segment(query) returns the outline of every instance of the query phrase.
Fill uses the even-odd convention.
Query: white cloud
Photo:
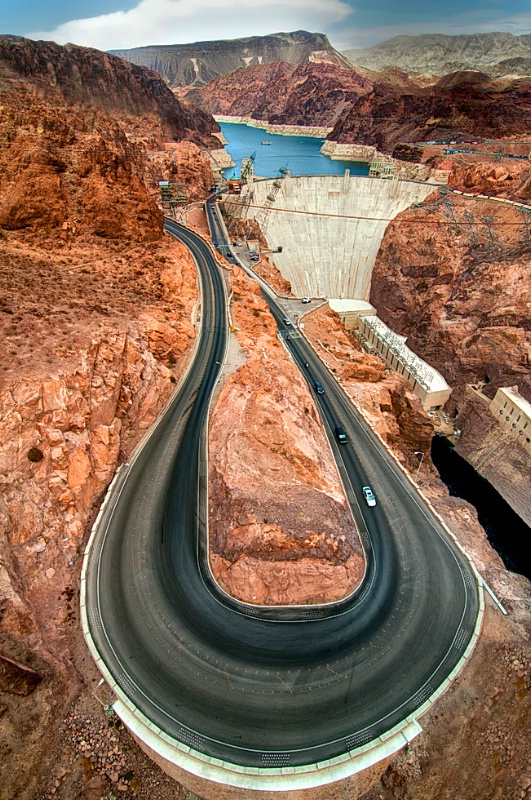
[[[238,38],[243,36],[262,35],[273,32],[302,29],[320,31],[347,18],[353,11],[352,7],[342,0],[141,0],[138,6],[128,11],[121,11],[95,17],[67,22],[50,31],[27,33],[28,38],[52,40],[60,44],[70,42],[103,50],[134,47],[142,45],[184,43],[204,40]]]

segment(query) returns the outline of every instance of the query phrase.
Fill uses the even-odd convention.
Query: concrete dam
[[[247,210],[247,217],[257,218],[272,250],[282,247],[282,253],[272,253],[271,258],[284,277],[289,280],[295,295],[332,298],[352,298],[368,300],[373,266],[386,228],[390,220],[413,203],[419,202],[436,189],[436,185],[409,181],[379,179],[345,174],[344,176],[317,176],[286,177],[277,181],[282,185],[274,187],[275,180],[257,181],[252,184],[253,199]],[[270,209],[264,210],[257,207],[269,205],[268,195],[276,194]]]

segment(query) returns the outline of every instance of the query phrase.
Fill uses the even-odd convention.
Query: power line
[[[268,209],[272,211],[311,216],[344,219],[361,220],[381,222],[390,222],[394,221],[400,223],[428,225],[456,225],[455,221],[450,219],[430,220],[398,219],[398,217],[375,217],[358,215],[336,214],[325,212],[319,212],[277,207],[269,208],[269,206],[250,203],[245,207],[263,210]],[[484,226],[484,221],[466,220],[458,223],[461,227]],[[521,227],[522,222],[504,221],[496,221],[496,225]],[[515,210],[520,210],[520,206],[514,206]]]

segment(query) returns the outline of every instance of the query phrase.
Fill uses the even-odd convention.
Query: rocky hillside
[[[351,68],[348,60],[333,48],[325,35],[303,31],[290,32],[231,40],[209,41],[190,44],[142,47],[125,50],[113,50],[113,54],[133,63],[157,71],[171,88],[203,86],[221,75],[231,73],[241,68],[281,61],[296,65],[317,62],[333,63],[347,69]]]
[[[464,70],[481,70],[493,75],[516,74],[529,75],[529,61],[531,57],[531,38],[529,34],[521,36],[500,32],[463,35],[426,34],[418,36],[401,35],[367,48],[352,49],[343,53],[354,65],[377,71],[392,67],[398,67],[409,72],[440,76],[452,72]]]
[[[360,96],[371,90],[373,83],[355,70],[346,70],[331,63],[309,63],[297,66],[282,61],[266,65],[249,67],[218,78],[203,88],[192,90],[185,95],[187,99],[213,114],[249,117],[277,124],[332,127],[340,116],[350,109]]]
[[[150,118],[150,128],[154,131],[158,129],[160,142],[188,140],[207,148],[219,147],[219,143],[210,135],[220,129],[210,116],[193,107],[181,105],[157,74],[143,67],[139,67],[97,50],[70,45],[62,47],[52,42],[36,42],[26,39],[0,36],[0,80],[10,82],[17,79],[28,81],[34,91],[70,105],[79,103],[125,119],[146,116]]]
[[[208,144],[212,121],[202,112],[186,113],[157,76],[96,51],[17,40],[0,40],[0,383],[0,674],[0,712],[3,742],[0,799],[42,797],[38,764],[56,740],[65,708],[82,690],[84,653],[77,614],[78,581],[84,538],[96,508],[118,465],[127,458],[166,402],[186,364],[195,335],[191,319],[196,299],[195,266],[184,247],[163,240],[162,216],[151,194],[158,180],[170,172],[187,184],[191,196],[204,197],[213,177],[198,142]],[[192,128],[195,117],[205,127],[204,131]],[[159,89],[159,103],[148,87]]]
[[[448,74],[432,85],[413,79],[398,69],[378,73],[355,69],[349,71],[328,63],[294,65],[278,62],[273,64],[250,67],[220,77],[204,87],[189,91],[184,96],[210,113],[265,120],[271,124],[334,127],[327,139],[342,144],[374,145],[380,152],[392,154],[401,159],[412,160],[411,150],[405,153],[403,146],[410,142],[468,138],[503,138],[513,136],[527,136],[531,127],[531,79],[495,79],[483,72],[464,71]]]
[[[487,477],[526,521],[531,522],[531,506],[529,502],[529,457],[517,443],[507,440],[503,453],[498,449],[487,454],[484,438],[496,434],[497,427],[486,406],[499,387],[517,385],[522,396],[531,402],[531,281],[530,262],[531,244],[524,219],[514,206],[484,199],[442,195],[437,191],[419,206],[402,213],[390,224],[384,237],[373,273],[371,299],[381,317],[397,332],[406,336],[412,349],[436,367],[453,387],[449,411],[457,414],[457,425],[462,434],[460,448],[481,473]],[[475,185],[490,178],[491,194],[495,193],[497,179],[500,185],[514,183],[501,167],[497,176],[492,167],[482,170],[475,166],[470,169],[470,179]],[[487,404],[471,414],[468,384],[482,385]],[[452,181],[465,188],[469,182],[466,170],[460,168]],[[525,192],[527,181],[523,175],[518,183]]]
[[[364,94],[346,114],[342,115],[328,138],[339,143],[359,143],[376,146],[380,151],[390,153],[401,143],[442,139],[461,138],[465,136],[495,138],[528,135],[531,125],[531,78],[512,81],[494,80],[484,73],[460,72],[445,76],[432,87],[420,87],[414,84],[400,88],[388,83],[377,82],[371,92]]]

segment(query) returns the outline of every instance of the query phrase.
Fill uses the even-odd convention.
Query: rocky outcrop
[[[32,769],[52,740],[65,703],[80,690],[79,668],[85,655],[79,643],[77,664],[73,657],[79,633],[77,586],[86,529],[118,465],[127,458],[170,396],[182,370],[194,335],[189,316],[196,298],[194,265],[179,245],[109,248],[81,245],[52,249],[25,246],[20,234],[11,233],[0,243],[2,260],[9,254],[10,272],[2,274],[1,296],[6,303],[0,316],[2,342],[0,405],[0,638],[7,656],[36,668],[45,678],[31,695],[31,708],[7,699],[10,723],[3,733],[11,753],[5,765],[22,758]],[[25,786],[29,796],[33,780],[27,770],[12,770],[3,787],[11,797]],[[33,733],[21,737],[31,716]]]
[[[354,65],[378,71],[391,67],[398,67],[409,72],[439,76],[459,70],[480,70],[494,74],[508,75],[517,71],[511,61],[527,60],[531,58],[531,46],[528,35],[519,36],[504,32],[463,35],[425,34],[418,36],[401,35],[369,47],[349,50],[343,53]],[[531,74],[525,71],[518,74]],[[506,60],[510,60],[505,67]]]
[[[112,115],[92,105],[99,100],[97,93],[81,85],[75,105],[66,104],[55,83],[65,80],[65,96],[73,102],[78,59],[83,63],[90,77],[90,64],[103,68],[104,54],[88,51],[94,58],[81,58],[82,48],[61,48],[43,43],[20,42],[12,44],[0,41],[0,67],[5,77],[0,95],[3,111],[0,121],[0,229],[31,231],[35,238],[56,231],[63,246],[80,235],[132,241],[154,241],[162,236],[162,215],[155,203],[159,193],[158,182],[162,178],[184,183],[192,200],[205,196],[212,183],[211,166],[197,144],[190,141],[164,143],[164,134],[178,136],[178,128],[167,131],[157,113],[147,113],[142,104],[145,88],[128,73],[131,65],[122,70],[120,59],[113,59],[108,68],[110,88],[118,95],[121,80],[125,81],[122,108]],[[11,52],[10,47],[20,47],[20,63],[11,66],[6,56],[16,60],[18,52]],[[102,87],[104,108],[112,108],[113,91],[108,100]],[[127,91],[133,99],[136,86],[140,93],[136,105],[127,99]],[[57,72],[48,72],[49,58]],[[161,85],[172,101],[171,92]],[[140,117],[132,115],[135,108]],[[121,68],[112,72],[117,63]]]
[[[78,614],[78,582],[85,535],[117,466],[127,459],[163,407],[185,367],[194,338],[191,316],[196,300],[196,269],[184,246],[162,241],[162,216],[150,194],[171,161],[176,179],[187,183],[191,195],[202,197],[211,181],[209,165],[195,142],[172,142],[170,152],[158,149],[166,129],[157,112],[147,112],[140,83],[136,102],[133,95],[136,79],[125,76],[123,105],[112,116],[96,104],[106,85],[90,86],[91,70],[107,69],[112,104],[117,97],[121,78],[112,63],[120,61],[87,50],[84,64],[80,49],[17,40],[0,44],[0,264],[0,464],[0,620],[3,762],[0,796],[28,798],[42,794],[37,766],[54,745],[65,705],[81,691],[86,652],[82,644]],[[54,81],[66,86],[64,98]],[[79,81],[81,96],[71,94]]]
[[[386,323],[399,333],[408,337],[408,343],[414,351],[441,372],[453,389],[448,409],[458,415],[456,425],[462,433],[462,452],[496,487],[524,517],[528,512],[516,496],[524,497],[529,479],[529,460],[524,451],[515,460],[512,441],[496,449],[495,457],[486,458],[487,438],[496,434],[486,428],[482,420],[492,416],[486,407],[480,416],[470,412],[466,385],[481,382],[486,397],[492,399],[498,387],[517,385],[524,398],[531,401],[531,303],[529,261],[530,242],[525,219],[514,206],[487,200],[441,195],[437,192],[419,206],[402,213],[388,227],[374,268],[370,300]],[[507,468],[498,466],[503,461]]]
[[[0,691],[23,696],[27,696],[33,692],[42,680],[42,676],[37,672],[1,654],[0,655]]]
[[[81,110],[67,112],[49,103],[37,100],[29,89],[20,87],[2,92],[1,99],[7,112],[0,122],[4,144],[0,152],[0,228],[11,230],[32,229],[37,235],[59,229],[62,240],[67,240],[81,230],[102,237],[147,241],[161,238],[162,217],[142,180],[143,167],[139,151],[129,143],[120,126],[103,114],[92,111],[89,120]]]
[[[455,166],[449,176],[448,186],[459,191],[486,195],[492,197],[500,197],[529,204],[531,203],[531,175],[525,161],[523,168],[521,163],[510,163],[506,160],[501,164],[493,164],[481,163],[470,165]]]
[[[529,130],[529,112],[531,105],[531,80],[494,82],[487,76],[459,72],[457,75],[447,76],[434,86],[425,88],[412,83],[408,88],[376,81],[372,91],[363,94],[351,109],[339,119],[328,139],[335,142],[374,145],[380,152],[391,153],[399,144],[439,139],[448,140],[467,136],[492,138],[525,135]]]
[[[248,118],[267,122],[271,125],[321,126],[332,127],[340,116],[350,109],[360,96],[372,89],[372,82],[354,70],[346,70],[333,63],[314,63],[295,65],[279,61],[272,64],[248,67],[218,78],[205,87],[188,92],[185,97],[212,114]]]
[[[345,69],[350,69],[350,62],[332,47],[325,35],[303,31],[290,32],[228,40],[200,42],[191,44],[163,45],[111,51],[116,55],[133,63],[157,71],[171,88],[194,87],[202,86],[223,75],[234,72],[239,69],[280,61],[296,65],[320,62],[335,64]]]
[[[96,50],[69,44],[63,47],[51,42],[39,42],[18,38],[14,40],[0,36],[0,77],[4,83],[25,80],[40,94],[70,104],[80,103],[112,115],[126,118],[148,116],[153,130],[158,128],[161,141],[177,141],[189,139],[204,147],[216,147],[216,141],[210,135],[220,129],[212,118],[196,108],[182,106],[156,73]]]
[[[250,603],[269,605],[331,602],[347,595],[358,585],[364,573],[364,561],[361,546],[317,411],[307,385],[276,338],[276,326],[261,296],[258,285],[248,279],[240,269],[234,267],[232,280],[233,298],[232,313],[239,343],[247,362],[229,377],[221,393],[211,420],[210,435],[210,487],[211,491],[210,550],[211,567],[219,583],[230,594]]]

